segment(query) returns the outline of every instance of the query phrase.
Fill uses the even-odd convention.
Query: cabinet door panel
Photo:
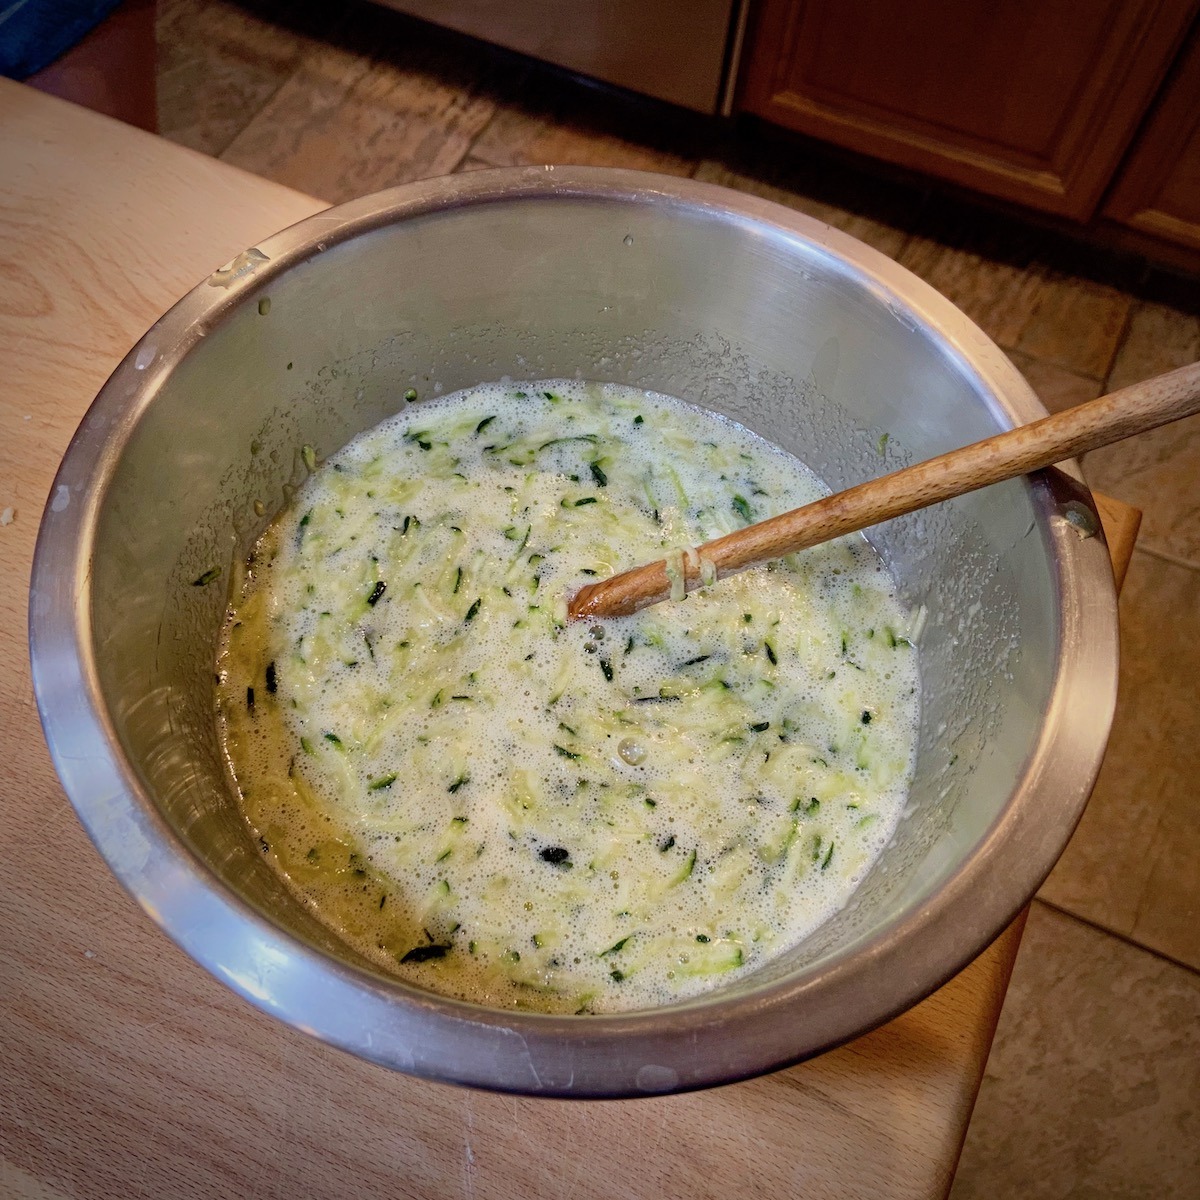
[[[762,0],[753,29],[744,80],[742,108],[782,125],[996,195],[1078,218],[1090,216],[1200,6],[1196,0],[1002,0],[976,4],[956,0]]]
[[[1122,169],[1112,193],[1104,208],[1104,216],[1148,234],[1200,250],[1200,32],[1197,28]]]

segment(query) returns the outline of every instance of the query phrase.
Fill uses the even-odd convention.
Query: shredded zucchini
[[[554,382],[475,388],[456,397],[414,403],[322,464],[259,544],[225,633],[218,672],[221,732],[250,823],[284,877],[352,944],[385,967],[430,988],[498,1005],[587,1013],[674,1001],[751,969],[803,937],[845,902],[896,826],[912,767],[917,711],[916,617],[905,616],[891,581],[862,538],[845,539],[715,585],[715,566],[690,548],[728,529],[814,499],[824,490],[802,467],[731,424],[668,399],[608,386]],[[666,557],[674,600],[617,622],[567,625],[566,598],[580,584],[652,557]],[[685,599],[685,572],[702,586]]]

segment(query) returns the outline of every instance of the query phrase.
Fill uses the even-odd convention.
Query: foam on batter
[[[913,766],[918,714],[918,665],[891,579],[862,537],[847,538],[618,620],[565,625],[565,598],[584,583],[814,499],[827,491],[801,464],[730,421],[669,398],[608,385],[552,381],[487,385],[410,407],[352,442],[319,469],[257,547],[244,596],[235,598],[221,653],[219,709],[223,740],[248,818],[290,884],[361,952],[420,986],[493,1005],[586,1013],[666,1004],[719,984],[789,948],[842,907],[896,828]]]

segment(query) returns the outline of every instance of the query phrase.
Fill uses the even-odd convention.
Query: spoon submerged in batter
[[[740,529],[698,547],[631,569],[580,589],[568,603],[569,619],[627,616],[668,598],[680,599],[689,590],[737,572],[993,484],[1014,478],[1200,412],[1200,363],[1193,363],[1062,412],[955,450]]]

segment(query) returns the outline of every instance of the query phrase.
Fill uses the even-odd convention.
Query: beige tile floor
[[[1056,410],[1200,357],[1200,283],[1173,280],[1133,259],[1110,259],[1022,223],[760,128],[711,124],[568,80],[559,74],[363,4],[251,0],[160,0],[160,127],[166,137],[333,202],[417,178],[490,166],[544,162],[616,165],[693,176],[766,196],[821,218],[872,244],[929,281],[973,317],[1006,350],[1049,408]],[[1086,816],[1035,905],[952,1194],[956,1197],[1200,1196],[1200,611],[1200,418],[1092,455],[1085,466],[1093,485],[1146,510],[1142,533],[1121,600],[1122,660],[1118,713],[1108,756]]]

